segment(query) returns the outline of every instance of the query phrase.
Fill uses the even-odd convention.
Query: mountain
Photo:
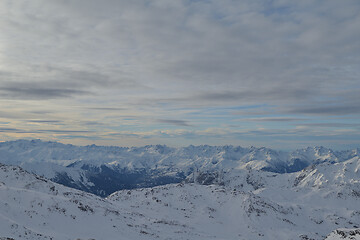
[[[206,178],[205,174],[193,174],[194,183],[171,184],[149,188],[142,188],[118,191],[105,198],[64,186],[28,172],[17,166],[0,165],[0,237],[18,239],[51,239],[55,240],[80,239],[135,239],[197,239],[220,239],[224,240],[237,239],[254,240],[303,239],[336,239],[334,234],[344,236],[333,229],[339,229],[352,239],[352,231],[359,231],[360,221],[359,203],[360,199],[360,160],[355,157],[342,162],[325,162],[310,166],[298,172],[281,174],[252,169],[234,169],[226,174],[218,172],[216,184],[202,185],[200,180]],[[209,172],[210,177],[215,173]]]
[[[324,240],[343,240],[341,239],[350,240],[360,240],[360,229],[338,229],[334,231]]]
[[[177,183],[191,179],[194,174],[205,176],[210,172],[216,173],[221,171],[228,172],[234,169],[245,169],[260,170],[277,173],[297,172],[311,165],[318,164],[325,162],[334,163],[342,162],[354,158],[359,159],[359,149],[344,151],[335,151],[322,147],[317,147],[302,149],[291,152],[276,151],[268,148],[246,148],[231,146],[210,146],[206,145],[177,148],[173,148],[162,145],[152,145],[141,147],[130,147],[97,146],[93,145],[83,147],[52,142],[45,142],[38,140],[16,140],[18,141],[4,142],[0,143],[0,162],[9,165],[17,165],[31,172],[50,179],[55,182],[104,197],[118,190],[151,187],[172,183]]]
[[[18,167],[12,166],[0,165],[0,197],[1,201],[0,208],[0,236],[18,240],[27,239],[49,240],[86,239],[117,239],[121,236],[125,239],[146,239],[141,233],[134,231],[126,225],[131,222],[132,213],[116,205],[97,196],[70,188],[57,184],[36,175],[29,173]]]

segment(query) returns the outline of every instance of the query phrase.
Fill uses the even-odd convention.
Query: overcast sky
[[[239,1],[221,0],[135,0],[30,0],[1,0],[0,5],[0,141],[24,138],[35,138],[83,145],[90,144],[129,146],[151,144],[167,144],[173,146],[185,146],[192,144],[263,146],[281,149],[292,149],[306,146],[321,145],[338,149],[360,147],[360,0],[301,0],[243,0]]]

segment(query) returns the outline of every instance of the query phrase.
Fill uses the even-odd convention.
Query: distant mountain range
[[[53,142],[46,142],[39,140],[18,140],[0,143],[0,163],[19,166],[28,171],[44,177],[58,183],[104,197],[118,190],[157,186],[172,183],[179,183],[185,180],[189,182],[199,181],[209,184],[219,180],[219,175],[225,175],[234,169],[255,170],[277,173],[286,173],[297,172],[309,166],[324,163],[340,163],[352,159],[359,159],[360,149],[341,151],[335,151],[322,147],[310,147],[289,152],[278,151],[267,148],[258,148],[254,147],[244,148],[237,146],[210,146],[206,145],[175,148],[168,147],[164,145],[152,145],[132,148],[108,146],[76,146]]]

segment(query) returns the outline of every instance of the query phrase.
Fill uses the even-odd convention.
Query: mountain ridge
[[[118,190],[145,187],[151,187],[165,184],[182,182],[196,172],[205,172],[230,171],[234,169],[252,169],[278,173],[294,172],[299,171],[313,164],[318,164],[324,162],[340,162],[353,158],[359,158],[359,149],[340,151],[335,151],[322,147],[310,147],[289,152],[275,150],[263,147],[258,148],[254,147],[246,148],[231,145],[219,146],[204,145],[175,148],[164,145],[148,145],[141,147],[96,146],[97,145],[79,146],[54,142],[44,142],[40,140],[17,140],[0,143],[0,162],[12,165],[18,165],[29,171],[67,186],[93,193],[104,197]]]

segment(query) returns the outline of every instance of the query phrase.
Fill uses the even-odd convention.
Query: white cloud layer
[[[259,124],[269,130],[277,130],[276,119],[291,130],[297,119],[306,119],[298,125],[305,124],[315,132],[317,122],[328,122],[329,118],[340,118],[337,123],[357,131],[358,127],[352,125],[360,115],[359,101],[360,79],[360,4],[358,0],[296,1],[285,0],[265,1],[192,1],[188,0],[176,1],[155,0],[151,1],[122,1],[78,0],[72,1],[48,0],[17,1],[5,0],[0,2],[0,109],[2,120],[10,123],[0,127],[35,131],[33,121],[38,121],[36,126],[46,130],[50,121],[62,121],[64,125],[56,125],[63,131],[80,129],[97,132],[115,132],[164,131],[185,127],[197,133],[208,128],[222,128],[234,124],[245,115],[242,122],[248,122],[236,128],[257,129]],[[251,142],[264,141],[261,136]],[[84,122],[101,123],[83,125]],[[186,140],[179,144],[187,145]],[[259,106],[252,109],[247,106]],[[196,139],[195,133],[190,139]]]

